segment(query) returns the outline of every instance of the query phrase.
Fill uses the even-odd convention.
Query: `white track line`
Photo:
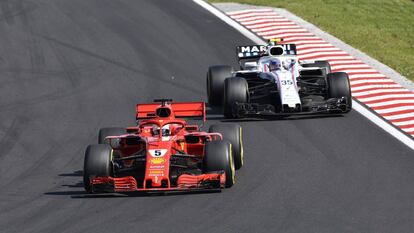
[[[259,33],[263,33],[271,31],[279,33],[294,33],[307,32],[307,30],[302,28],[295,27],[287,28],[281,28],[278,26],[270,26],[268,27],[261,28],[259,29],[255,29],[254,32]]]
[[[330,61],[329,63],[333,66],[331,67],[335,67],[337,65],[344,65],[357,64],[361,65],[366,63],[363,63],[362,61],[355,59],[352,61],[348,61],[350,60],[344,61],[339,60],[335,61]]]
[[[284,20],[272,19],[274,20],[258,20],[245,23],[246,26],[252,25],[251,26],[256,25],[261,27],[269,25],[282,25],[280,26],[286,25],[296,25],[295,23]]]
[[[246,9],[248,10],[233,11],[233,12],[228,15],[231,15],[232,16],[245,14],[259,12],[273,12],[273,10],[269,9]],[[199,3],[197,3],[202,1],[193,1],[195,2],[200,5],[202,4]],[[208,10],[207,8],[202,5],[203,7],[204,8]],[[212,6],[211,6],[211,7],[215,8]],[[209,11],[212,13],[210,10]]]
[[[258,32],[262,30],[266,30],[271,27],[277,27],[280,29],[301,29],[301,27],[295,24],[289,23],[290,24],[276,23],[272,22],[274,23],[269,23],[257,25],[250,25],[252,26],[246,25],[247,28],[252,29],[255,33],[256,31]],[[282,24],[284,25],[281,25]]]
[[[354,78],[374,78],[372,77],[381,78],[385,78],[386,76],[382,74],[364,74],[360,73],[362,74],[348,74],[348,75],[351,80]]]
[[[397,115],[401,114],[399,112],[406,110],[414,110],[414,106],[401,106],[403,107],[398,107],[383,109],[375,110],[380,114],[393,114]]]
[[[404,113],[406,114],[401,114],[389,116],[384,117],[389,120],[395,120],[404,118],[413,117],[414,117],[414,113]]]
[[[410,94],[397,94],[383,95],[375,97],[363,98],[359,98],[359,100],[363,102],[376,101],[380,101],[384,99],[397,98],[414,98],[414,94],[412,93],[408,93]]]
[[[273,12],[263,12],[259,13],[251,13],[240,15],[231,16],[232,18],[240,20],[241,19],[245,19],[254,17],[258,17],[262,16],[263,17],[272,16],[276,18],[276,17],[280,17],[277,13]]]
[[[299,50],[311,49],[315,49],[330,48],[335,47],[331,44],[326,42],[325,43],[315,44],[310,44],[296,45],[296,48]]]
[[[315,36],[311,33],[307,32],[277,32],[274,31],[270,32],[263,32],[257,33],[261,36],[272,36],[276,38],[278,37],[282,37],[284,38],[296,36],[297,37],[301,36],[302,37],[313,37]]]
[[[414,104],[414,99],[403,99],[401,100],[393,100],[382,102],[370,104],[366,104],[369,105],[371,107],[384,107],[384,106],[400,104],[407,103]]]
[[[381,84],[375,85],[377,84],[369,85],[365,85],[357,87],[353,87],[351,83],[351,86],[352,92],[356,92],[365,90],[374,88],[377,89],[381,90],[381,88],[395,88],[402,87],[398,84]]]
[[[383,119],[376,115],[374,113],[367,109],[357,102],[353,100],[353,109],[355,110],[377,125],[396,138],[409,147],[414,150],[414,140],[394,127]],[[192,0],[194,2],[213,14],[235,29],[248,38],[257,44],[266,44],[266,42],[250,31],[235,21],[227,15],[208,3],[202,0]]]
[[[395,123],[393,124],[401,126],[406,125],[414,125],[414,120],[408,120],[410,121],[398,122]]]
[[[385,79],[365,79],[354,81],[351,79],[350,82],[352,86],[359,84],[363,84],[384,83],[389,83],[396,84],[393,80]]]

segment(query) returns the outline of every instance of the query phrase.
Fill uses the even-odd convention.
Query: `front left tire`
[[[203,172],[206,173],[218,171],[224,171],[226,179],[225,180],[225,188],[229,188],[233,186],[235,182],[235,169],[232,153],[231,144],[227,141],[223,141],[214,141],[206,142],[205,147],[205,153],[203,159]]]
[[[112,155],[113,151],[108,145],[102,144],[97,144],[93,145],[89,145],[86,150],[84,160],[83,178],[84,186],[85,190],[90,193],[94,192],[90,183],[93,178],[98,177],[103,177],[112,176],[113,172],[112,159]]]

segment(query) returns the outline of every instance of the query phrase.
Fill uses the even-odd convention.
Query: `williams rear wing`
[[[255,45],[237,46],[236,49],[237,56],[239,60],[239,61],[245,59],[256,59],[265,56],[272,55],[270,56],[291,55],[297,55],[296,46],[295,44],[278,44],[272,43],[274,44],[264,45]]]
[[[248,45],[244,46],[237,46],[236,48],[236,52],[239,60],[246,59],[250,59],[259,58],[264,55],[267,51],[268,46],[266,45]]]
[[[205,102],[175,102],[169,103],[173,100],[164,99],[159,100],[153,100],[156,102],[162,102],[160,103],[154,103],[136,104],[136,119],[139,120],[170,117],[168,118],[184,118],[203,119],[203,121],[206,121],[206,117]]]

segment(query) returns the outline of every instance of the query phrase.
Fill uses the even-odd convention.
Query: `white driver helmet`
[[[168,125],[164,125],[162,128],[162,136],[170,136],[171,134],[170,128],[170,124],[166,124]]]
[[[281,66],[281,63],[279,59],[277,58],[272,58],[269,62],[269,70],[272,71],[276,70],[280,70]]]

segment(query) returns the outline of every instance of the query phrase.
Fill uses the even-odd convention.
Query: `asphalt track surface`
[[[0,232],[257,232],[376,232],[411,232],[414,227],[414,152],[354,111],[343,117],[306,118],[274,121],[243,121],[245,149],[245,166],[238,172],[236,185],[220,193],[182,195],[87,198],[84,194],[82,182],[83,153],[87,145],[96,142],[98,128],[108,126],[124,126],[134,124],[134,105],[138,102],[146,102],[158,97],[170,97],[178,101],[190,101],[205,100],[205,71],[210,64],[235,64],[235,45],[251,43],[246,38],[191,1],[71,0],[11,1],[0,2],[0,216]],[[210,116],[208,124],[221,121],[219,115]]]

